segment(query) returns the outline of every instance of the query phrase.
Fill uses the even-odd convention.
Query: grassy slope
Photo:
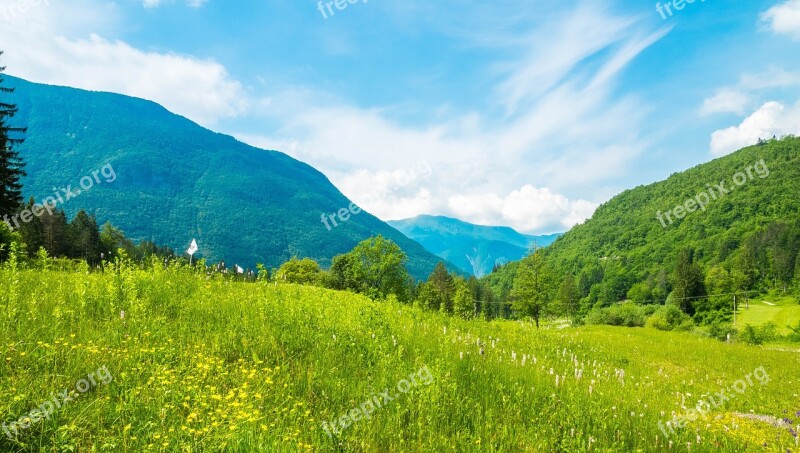
[[[657,450],[666,443],[656,424],[709,393],[724,389],[762,365],[772,380],[737,395],[707,421],[699,422],[671,439],[680,446],[692,442],[692,451],[763,451],[758,445],[765,441],[778,452],[794,446],[794,439],[769,427],[739,420],[733,430],[732,411],[781,416],[799,411],[800,354],[716,342],[687,334],[607,327],[536,331],[529,323],[464,321],[399,305],[375,303],[358,296],[308,287],[241,284],[212,281],[174,269],[149,272],[126,270],[105,274],[0,270],[0,420],[10,422],[41,403],[50,393],[69,388],[82,376],[106,364],[115,380],[58,410],[52,419],[23,432],[16,443],[0,436],[1,451],[44,450],[73,447],[81,451],[173,451],[179,449],[245,451],[448,451],[583,451],[590,448],[607,451]],[[338,441],[327,438],[320,421],[333,419],[427,364],[434,383],[417,388],[346,430]],[[618,369],[625,369],[624,385],[617,375]],[[479,354],[478,342],[485,343],[485,355]]]
[[[774,322],[778,327],[779,334],[787,334],[791,331],[786,327],[789,325],[796,325],[800,318],[800,306],[793,297],[777,298],[761,298],[750,301],[748,309],[743,304],[738,307],[737,322],[738,326],[743,326],[747,324],[760,325],[770,322]],[[776,305],[772,306],[763,302],[766,301]]]

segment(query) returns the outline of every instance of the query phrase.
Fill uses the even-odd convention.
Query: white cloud
[[[700,109],[700,115],[705,116],[720,113],[733,113],[739,115],[743,115],[751,102],[750,96],[743,92],[735,89],[723,88],[712,97],[705,99],[703,105]]]
[[[585,200],[569,200],[565,196],[554,193],[549,188],[536,188],[530,185],[526,185],[502,197],[495,194],[459,195],[451,196],[448,201],[451,212],[460,219],[479,224],[492,224],[498,220],[504,225],[508,225],[522,232],[550,232],[565,231],[590,217],[598,205]]]
[[[783,3],[777,5],[771,8],[761,15],[761,20],[773,33],[787,35],[793,39],[800,41],[800,0],[788,0]]]
[[[647,138],[639,136],[650,107],[632,96],[617,96],[619,74],[644,50],[667,34],[669,27],[650,34],[641,18],[619,16],[601,7],[582,7],[538,18],[523,32],[514,30],[478,45],[497,48],[504,61],[494,66],[494,73],[486,82],[488,91],[499,94],[473,110],[463,109],[454,114],[443,106],[435,121],[410,125],[393,119],[393,106],[366,109],[328,93],[305,87],[290,87],[268,93],[268,102],[248,104],[244,88],[216,62],[185,55],[168,54],[138,49],[123,41],[104,38],[114,32],[88,34],[108,19],[101,14],[86,26],[74,26],[70,33],[63,32],[69,21],[60,20],[65,8],[53,9],[47,20],[39,18],[21,27],[0,30],[0,42],[15,43],[6,60],[14,74],[40,82],[64,84],[90,89],[113,91],[150,99],[205,125],[246,112],[251,120],[264,120],[275,127],[268,137],[239,134],[241,139],[258,146],[284,151],[320,169],[348,196],[385,220],[424,214],[467,215],[469,220],[495,224],[507,223],[529,232],[560,231],[587,217],[608,190],[594,190],[595,200],[569,200],[570,191],[626,174],[645,147]],[[434,176],[398,186],[393,174],[424,160],[429,160]],[[480,214],[468,212],[467,194],[473,194],[488,207]],[[485,111],[506,110],[506,116],[499,118]],[[498,13],[496,24],[505,24],[505,16]],[[166,0],[150,1],[151,8],[163,4]]]
[[[71,38],[64,34],[85,34],[75,30],[61,30],[61,21],[70,24],[69,20],[60,21],[59,17],[69,18],[78,13],[54,4],[47,8],[41,8],[23,20],[3,26],[0,30],[0,42],[12,42],[4,56],[4,64],[10,68],[9,73],[36,82],[64,85],[91,90],[114,92],[147,99],[160,103],[170,110],[205,125],[212,125],[220,118],[237,116],[245,111],[248,106],[242,85],[231,77],[223,66],[214,61],[184,55],[142,51],[120,40],[112,41],[93,33],[85,37]],[[93,27],[102,27],[103,20],[96,17],[91,23]],[[87,14],[93,14],[86,8]]]
[[[332,97],[327,93],[299,89],[274,95],[262,115],[280,125],[270,138],[237,135],[253,145],[282,150],[322,170],[348,196],[382,219],[397,219],[421,214],[464,215],[470,220],[494,224],[506,222],[530,232],[533,227],[560,231],[587,217],[608,192],[594,191],[597,201],[573,202],[559,194],[626,174],[645,147],[647,140],[639,136],[648,111],[647,105],[634,97],[617,97],[615,92],[619,75],[635,57],[666,34],[669,28],[653,33],[644,32],[636,19],[615,16],[603,8],[580,8],[548,19],[525,34],[525,39],[496,39],[480,46],[500,46],[503,54],[518,54],[522,60],[502,66],[495,80],[494,110],[506,110],[506,116],[498,119],[481,111],[463,111],[423,125],[408,125],[392,119],[392,107],[366,109]],[[377,200],[365,200],[364,194],[383,186],[386,169],[403,169],[423,159],[430,160],[435,176],[419,184],[404,187],[401,193],[389,192]],[[536,192],[543,210],[531,219],[502,202],[516,191],[527,197],[532,196],[533,183],[546,192]],[[478,194],[498,207],[473,215],[466,211],[469,203],[463,194]]]
[[[720,156],[725,155],[744,147],[755,144],[759,138],[767,139],[773,136],[780,136],[800,133],[800,103],[792,107],[787,107],[777,102],[768,102],[744,120],[740,125],[716,131],[711,135],[711,151],[714,156]]]

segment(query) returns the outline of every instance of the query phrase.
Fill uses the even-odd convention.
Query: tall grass
[[[102,272],[25,269],[12,259],[0,272],[0,421],[11,423],[37,407],[52,394],[74,387],[77,380],[105,365],[113,376],[111,384],[96,387],[10,439],[0,430],[0,451],[656,451],[672,447],[697,451],[764,451],[797,451],[796,440],[788,430],[733,415],[752,412],[796,421],[800,411],[798,354],[723,343],[680,333],[595,326],[573,329],[537,329],[529,323],[465,321],[391,302],[376,302],[351,294],[295,285],[243,284],[209,278],[180,267],[136,269],[122,259]],[[705,420],[694,422],[667,440],[657,425],[695,405],[703,396],[727,387],[762,365],[771,382],[746,389]],[[417,387],[332,438],[321,427],[386,388],[390,389],[425,365],[435,379],[430,385]]]

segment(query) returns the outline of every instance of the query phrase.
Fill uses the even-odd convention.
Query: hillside
[[[797,446],[789,430],[735,414],[796,419],[799,354],[718,342],[691,334],[605,327],[536,330],[528,321],[467,321],[393,302],[375,303],[358,295],[286,284],[246,284],[207,278],[176,266],[145,271],[124,265],[104,272],[57,272],[40,269],[19,271],[11,263],[0,267],[0,373],[0,451],[108,451],[260,451],[423,452],[452,450],[461,452],[578,451],[666,451],[669,445],[691,445],[691,452],[786,451]],[[702,399],[723,392],[730,396],[684,428],[667,428],[672,415],[685,416]],[[73,389],[72,398],[52,409],[43,404],[47,398]],[[26,427],[25,416],[41,406],[49,416]]]
[[[524,235],[508,227],[502,227],[475,225],[457,219],[440,216],[423,215],[408,219],[386,222],[419,243],[429,251],[454,264],[464,272],[480,277],[492,271],[495,264],[500,264],[521,259],[534,244],[540,247],[549,246],[560,234],[540,236]]]
[[[590,220],[575,227],[548,248],[547,254],[561,270],[579,270],[582,264],[604,258],[624,259],[626,266],[639,272],[654,271],[673,261],[677,250],[687,247],[694,248],[697,260],[703,263],[719,259],[743,242],[744,237],[773,221],[794,222],[800,213],[800,187],[796,184],[800,177],[800,138],[786,138],[762,143],[670,176],[667,180],[625,191],[599,207]],[[704,210],[687,213],[681,220],[672,214],[670,224],[665,213],[697,197],[708,192],[709,200]],[[747,176],[748,166],[751,174],[741,186],[732,180],[738,172]],[[710,195],[722,193],[717,187],[722,181],[729,193],[718,195],[716,200]],[[657,216],[660,212],[663,223]]]
[[[559,285],[569,275],[573,276],[582,314],[595,307],[629,299],[642,303],[663,303],[675,288],[674,272],[681,252],[691,267],[682,287],[684,301],[699,297],[695,303],[683,304],[687,312],[704,311],[695,321],[703,324],[731,320],[732,292],[777,290],[800,298],[800,191],[796,182],[800,176],[800,138],[788,137],[781,140],[769,140],[682,172],[671,175],[667,180],[628,190],[601,205],[590,219],[566,233],[544,251],[548,264],[555,272]],[[508,298],[519,263],[511,263],[487,277],[497,296]]]
[[[280,152],[261,150],[237,141],[231,137],[210,131],[151,102],[126,96],[30,83],[15,77],[6,77],[6,86],[17,89],[10,99],[20,107],[14,122],[28,127],[27,139],[19,150],[27,165],[28,176],[23,180],[25,196],[41,200],[70,185],[74,194],[80,187],[80,179],[110,163],[116,178],[98,178],[93,186],[59,206],[72,217],[81,207],[96,215],[99,222],[111,221],[134,240],[148,239],[184,251],[194,237],[201,247],[198,256],[253,268],[259,262],[274,268],[293,256],[314,258],[327,268],[333,256],[347,252],[361,240],[379,234],[397,243],[409,257],[409,271],[417,278],[426,278],[440,259],[369,213],[363,212],[329,231],[320,219],[323,213],[335,213],[351,203],[325,176],[313,168]]]

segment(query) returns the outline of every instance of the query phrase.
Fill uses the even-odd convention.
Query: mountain
[[[449,261],[465,272],[480,277],[492,271],[494,265],[521,259],[534,244],[543,248],[554,242],[561,234],[535,236],[522,234],[509,227],[484,226],[471,224],[454,218],[439,216],[422,215],[414,218],[386,222],[411,238],[418,242],[429,251],[444,259]]]
[[[800,189],[796,183],[800,178],[800,138],[788,137],[781,140],[763,141],[759,144],[670,176],[667,180],[625,191],[599,207],[591,219],[569,231],[548,249],[548,254],[560,268],[575,267],[587,261],[610,257],[624,257],[628,266],[639,271],[651,271],[672,260],[678,249],[689,247],[695,250],[695,256],[702,262],[725,259],[727,247],[740,244],[747,235],[774,221],[794,222],[800,213]],[[698,206],[702,201],[703,209]]]
[[[19,147],[28,175],[23,181],[25,196],[39,200],[59,195],[64,202],[58,205],[72,217],[81,207],[96,215],[99,222],[111,221],[134,240],[148,239],[184,251],[194,237],[201,248],[197,256],[253,268],[257,262],[274,268],[294,256],[314,258],[327,268],[333,256],[350,251],[359,241],[380,234],[398,244],[409,257],[408,269],[415,278],[426,278],[440,259],[369,213],[348,214],[349,221],[323,224],[322,214],[334,214],[352,204],[321,172],[280,152],[259,149],[204,128],[149,101],[122,95],[32,83],[6,75],[5,86],[17,89],[10,98],[20,109],[13,122],[28,127],[25,143]]]
[[[723,294],[733,291],[783,289],[795,278],[800,283],[800,187],[800,138],[790,136],[782,139],[761,140],[758,144],[673,175],[663,181],[627,190],[600,206],[589,220],[573,228],[545,250],[545,257],[560,277],[571,274],[576,277],[578,289],[585,306],[611,303],[631,297],[629,292],[635,285],[643,300],[663,300],[670,291],[671,277],[682,251],[688,251],[689,261],[696,264],[706,287],[699,292]],[[488,277],[496,291],[505,294],[509,292],[517,264],[513,263]]]

